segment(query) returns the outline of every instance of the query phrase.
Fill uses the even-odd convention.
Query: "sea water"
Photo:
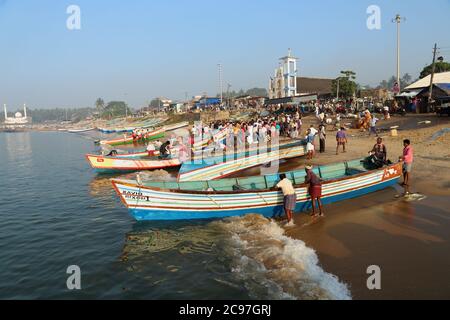
[[[97,151],[92,137],[57,132],[0,133],[0,299],[9,299],[239,299],[351,299],[351,293],[345,283],[323,269],[314,250],[301,241],[289,238],[278,224],[257,215],[213,221],[135,222],[120,202],[111,185],[110,177],[134,178],[134,174],[121,176],[98,176],[84,159],[84,154]],[[67,268],[74,265],[79,266],[81,271],[81,290],[67,289]],[[173,175],[160,171],[146,173],[146,179],[173,179]]]

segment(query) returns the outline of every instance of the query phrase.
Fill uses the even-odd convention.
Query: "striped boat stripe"
[[[179,209],[204,208],[217,208],[224,209],[231,206],[248,205],[255,206],[259,204],[266,205],[275,205],[280,203],[283,198],[280,192],[271,192],[244,194],[231,194],[235,199],[220,199],[221,195],[208,195],[208,197],[196,194],[204,199],[193,201],[190,194],[184,194],[179,197],[177,193],[161,192],[150,190],[152,192],[143,193],[144,197],[149,196],[151,201],[142,200],[136,201],[124,199],[128,206],[133,207],[165,208],[164,204],[169,204],[170,208],[174,206]],[[378,173],[365,181],[357,183],[349,184],[345,187],[336,188],[323,193],[324,198],[334,195],[360,189],[383,182]],[[299,202],[303,201],[307,201],[306,187],[296,188]],[[121,193],[125,191],[135,192],[150,191],[137,188],[124,187],[119,185],[118,187]],[[144,203],[150,203],[153,205],[147,206],[141,205]],[[386,181],[398,179],[398,176],[395,177]],[[156,194],[157,198],[152,193]]]
[[[274,206],[281,205],[283,197],[280,194],[279,200],[274,202],[266,203],[259,203],[254,205],[249,208],[248,205],[244,205],[240,204],[232,207],[220,207],[216,206],[200,207],[194,207],[190,205],[188,207],[178,208],[180,207],[161,206],[159,202],[157,205],[139,205],[138,203],[129,205],[130,208],[134,208],[146,210],[150,209],[155,210],[168,210],[179,211],[183,209],[194,211],[217,210],[225,211],[229,211],[246,208],[250,209],[255,208],[269,206]],[[362,189],[371,186],[399,179],[397,175],[396,177],[383,181],[379,181],[368,185],[361,186],[357,189]],[[326,195],[322,197],[323,199],[340,194],[343,194],[354,190],[345,189],[347,190],[332,194]],[[297,202],[301,202],[308,201],[308,198],[304,198],[302,199],[298,199]]]

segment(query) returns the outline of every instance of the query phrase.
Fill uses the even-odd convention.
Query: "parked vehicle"
[[[441,105],[436,107],[436,112],[437,116],[443,116],[445,115],[450,116],[450,101],[449,103],[445,103]]]

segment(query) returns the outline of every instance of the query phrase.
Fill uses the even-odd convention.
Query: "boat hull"
[[[86,155],[87,160],[91,166],[93,168],[99,173],[122,173],[139,171],[146,170],[152,170],[161,169],[180,166],[181,164],[180,160],[176,159],[170,159],[164,160],[160,159],[142,160],[125,159],[121,158],[109,157],[93,155]]]
[[[138,221],[155,220],[181,220],[222,218],[250,214],[259,214],[269,217],[275,217],[283,214],[283,195],[278,191],[268,190],[238,193],[186,192],[162,190],[156,188],[142,187],[113,180],[113,186],[122,201],[128,208],[131,215]],[[387,168],[369,172],[346,178],[324,182],[323,188],[323,195],[322,200],[324,204],[328,204],[361,196],[387,188],[397,183],[401,175],[402,170],[401,163]],[[311,209],[311,201],[305,185],[295,186],[297,197],[296,213]]]
[[[233,154],[225,157],[225,162],[222,157],[217,161],[214,159],[210,159],[206,160],[211,164],[205,163],[184,163],[178,176],[178,181],[195,181],[220,179],[235,173],[249,168],[279,160],[304,156],[306,153],[306,146],[299,142],[294,144],[295,146],[284,145],[272,151],[259,153],[253,152],[248,155],[246,154],[237,156]]]

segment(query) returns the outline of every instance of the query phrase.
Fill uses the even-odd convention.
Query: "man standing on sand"
[[[309,165],[305,167],[306,176],[305,179],[305,184],[309,185],[308,186],[308,192],[311,198],[312,204],[312,216],[317,218],[315,201],[317,200],[319,208],[319,216],[324,218],[324,214],[322,210],[322,204],[321,200],[322,194],[322,184],[320,180],[317,176],[312,170],[313,170],[313,165]]]
[[[307,131],[307,135],[305,138],[307,145],[306,144],[307,158],[308,160],[312,160],[314,156],[315,152],[314,140],[314,136],[316,136],[311,133],[311,129],[308,129]]]
[[[280,180],[281,180],[276,186],[276,188],[281,189],[283,193],[284,197],[284,201],[283,202],[286,215],[288,222],[288,226],[293,226],[294,224],[292,220],[293,218],[293,211],[295,210],[296,204],[296,195],[295,190],[291,181],[287,178],[285,174],[280,174]]]
[[[324,153],[325,151],[326,133],[325,127],[322,123],[319,127],[319,131],[320,149],[320,153]]]
[[[404,161],[403,168],[403,176],[404,180],[402,184],[405,188],[405,195],[409,195],[410,193],[409,191],[412,167],[413,162],[414,158],[413,154],[413,150],[411,146],[411,143],[409,139],[405,139],[403,142],[404,146],[403,155],[401,158],[402,161]]]
[[[346,150],[346,145],[348,142],[346,133],[344,127],[341,127],[339,131],[337,132],[336,136],[337,146],[336,151],[336,155],[338,155],[339,151],[339,146],[341,146],[343,147],[343,151],[345,154]]]

